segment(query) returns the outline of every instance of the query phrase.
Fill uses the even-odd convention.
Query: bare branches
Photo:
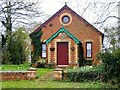
[[[110,16],[106,17],[103,21],[99,22],[95,22],[94,24],[99,24],[104,23],[107,19],[111,18],[115,18],[120,19],[119,17],[115,16]]]
[[[109,18],[118,17],[114,15],[116,14],[112,14],[112,12],[116,9],[116,5],[115,7],[114,4],[116,2],[111,2],[105,5],[104,6],[101,10],[100,14],[99,12],[99,17],[97,17],[97,20],[93,23],[96,24],[100,24],[104,23],[105,25],[106,20]],[[113,8],[113,6],[114,6],[114,7]],[[103,11],[102,12],[102,10],[103,10]],[[112,16],[111,17],[111,15],[112,15]],[[102,26],[103,26],[103,25],[102,24]]]
[[[35,17],[37,17],[42,15],[44,13],[39,11],[37,6],[35,6],[39,3],[32,1],[33,2],[29,2],[25,0],[26,1],[20,0],[2,0],[4,1],[0,1],[0,21],[3,21],[0,23],[4,24],[5,23],[9,24],[10,22],[13,26],[14,24],[18,24],[20,23],[16,21],[18,21],[23,22],[21,23],[26,24],[30,22],[31,21],[33,20],[30,18]],[[11,21],[8,23],[7,18],[8,20],[8,16]]]
[[[87,9],[90,7],[91,3],[90,3],[86,6],[88,7],[85,7],[82,14],[80,15],[83,16]]]
[[[76,8],[78,13],[89,22],[94,25],[96,25],[94,26],[100,29],[106,27],[104,26],[108,26],[108,22],[110,26],[111,24],[112,23],[114,22],[110,22],[109,23],[108,18],[110,21],[110,18],[114,19],[114,18],[118,19],[117,14],[117,6],[118,2],[114,1],[107,0],[103,1],[103,0],[102,1],[98,0],[79,0],[81,1],[76,0],[77,3]]]

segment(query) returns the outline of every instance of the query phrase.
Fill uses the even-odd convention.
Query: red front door
[[[58,42],[57,45],[57,65],[68,65],[68,43],[66,42]]]

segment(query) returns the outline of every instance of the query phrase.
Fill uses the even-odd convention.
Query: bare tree
[[[72,1],[71,3],[71,0],[62,0],[61,4],[62,3],[65,3],[63,2],[67,1],[67,4],[73,8],[74,8],[74,9],[78,14],[84,18],[93,25],[99,29],[105,29],[103,28],[107,25],[106,24],[110,23],[111,18],[113,20],[114,18],[114,23],[116,19],[116,22],[118,18],[117,13],[117,7],[118,1],[116,0],[112,1],[114,0],[103,0],[105,1],[101,0],[103,1],[99,0],[74,0],[74,4]]]
[[[37,2],[35,1],[30,2],[27,0],[28,1],[24,0],[1,0],[0,3],[0,19],[1,25],[5,27],[5,35],[2,34],[2,40],[5,40],[5,38],[9,35],[11,35],[12,30],[14,27],[18,27],[18,25],[22,24],[26,24],[26,25],[32,21],[33,19],[31,18],[36,17],[38,17],[39,15],[39,17],[44,13],[39,11],[39,6],[38,8],[37,5],[38,4],[38,7],[41,1],[39,0]],[[5,41],[1,41],[3,42]],[[39,2],[39,4],[38,3]]]

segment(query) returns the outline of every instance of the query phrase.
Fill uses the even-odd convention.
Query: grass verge
[[[105,83],[91,82],[85,82],[81,83],[73,82],[67,82],[61,81],[61,82],[49,80],[50,81],[44,81],[36,80],[32,81],[34,80],[31,81],[25,80],[22,80],[18,81],[11,81],[13,82],[9,81],[3,81],[2,84],[2,88],[107,88],[111,87],[109,84]],[[117,88],[117,86],[112,86],[112,88]]]

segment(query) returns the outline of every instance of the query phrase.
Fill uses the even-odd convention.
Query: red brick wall
[[[49,53],[51,55],[47,56],[47,58],[50,56],[50,60],[49,61],[55,64],[55,65],[57,65],[57,63],[55,63],[55,61],[57,62],[57,57],[55,51],[57,49],[57,46],[55,46],[55,45],[57,42],[68,42],[68,44],[69,45],[68,48],[70,48],[74,46],[74,48],[76,48],[73,52],[71,49],[70,50],[68,49],[68,52],[70,55],[68,55],[68,59],[69,59],[70,56],[70,60],[68,60],[69,66],[71,66],[72,65],[73,66],[73,64],[76,64],[74,66],[77,66],[78,65],[78,61],[76,62],[76,57],[77,55],[76,55],[76,50],[77,50],[76,45],[77,45],[76,42],[66,34],[66,38],[62,40],[60,39],[59,35],[56,37],[49,43],[51,47],[54,47],[55,49],[54,51],[50,51],[50,53]],[[47,47],[47,52],[51,49]],[[56,57],[56,60],[55,60],[55,57]],[[49,46],[48,44],[47,46]],[[49,54],[47,53],[47,54]],[[59,41],[60,40],[60,41]],[[70,44],[70,45],[69,44]],[[57,52],[57,51],[56,51]]]
[[[71,33],[83,43],[84,55],[85,57],[86,55],[86,49],[85,45],[86,47],[85,43],[86,45],[86,40],[92,40],[92,45],[93,45],[92,49],[93,53],[92,51],[93,54],[92,54],[94,62],[94,63],[98,62],[96,60],[96,55],[99,51],[101,48],[101,47],[100,43],[101,45],[100,38],[101,37],[103,36],[98,32],[90,25],[84,21],[82,20],[84,19],[78,18],[78,16],[73,13],[72,13],[68,10],[63,10],[62,12],[55,16],[55,18],[54,18],[44,27],[42,29],[43,32],[42,41],[46,40],[62,27],[61,23],[60,22],[60,17],[63,13],[67,13],[71,15],[72,19],[72,20],[71,24],[70,24],[66,26],[66,25],[64,26],[65,28],[66,29]],[[52,27],[49,26],[49,24],[52,24]]]
[[[36,73],[36,71],[1,71],[0,74],[2,77],[1,79],[4,80],[30,80],[35,79]]]

